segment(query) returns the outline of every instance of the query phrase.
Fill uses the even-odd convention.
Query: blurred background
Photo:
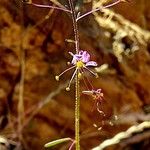
[[[44,149],[44,144],[50,141],[66,137],[74,138],[74,106],[75,98],[74,96],[75,90],[73,83],[69,92],[65,91],[67,81],[70,80],[72,72],[67,73],[61,78],[60,82],[55,82],[55,75],[57,75],[67,68],[67,62],[72,59],[68,52],[71,51],[75,54],[74,43],[67,41],[74,40],[72,22],[68,14],[61,11],[44,8],[40,8],[24,3],[20,0],[1,0],[0,3],[0,150],[40,150]],[[95,88],[101,88],[104,94],[104,98],[101,104],[101,110],[105,113],[105,117],[96,110],[92,111],[94,101],[91,97],[81,94],[81,150],[89,150],[106,140],[112,138],[119,133],[125,131],[130,127],[150,120],[150,30],[150,0],[130,0],[129,4],[123,2],[110,9],[103,9],[100,13],[95,13],[79,21],[80,43],[80,48],[89,52],[92,60],[96,61],[100,65],[94,70],[99,74],[99,78],[97,79],[87,73],[87,76]],[[148,128],[144,126],[136,132],[131,133],[124,139],[118,140],[117,144],[110,145],[105,149],[112,150],[150,150],[150,124]],[[97,0],[85,0],[76,2],[79,10],[84,12],[113,1]],[[70,143],[55,146],[54,150],[65,150],[69,148]],[[34,0],[35,3],[47,5],[54,5],[50,0]],[[68,5],[67,0],[60,0],[61,5]],[[81,79],[81,90],[86,90],[84,83]],[[55,3],[59,1],[52,0]]]

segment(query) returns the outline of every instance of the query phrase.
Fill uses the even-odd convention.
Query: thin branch
[[[127,139],[122,141],[120,144],[122,148],[124,148],[132,144],[138,143],[142,141],[150,138],[150,131],[146,131],[144,132],[143,132],[139,134],[134,135],[131,137]]]
[[[41,109],[42,108],[51,101],[53,97],[60,93],[61,90],[65,89],[66,85],[67,87],[68,82],[67,80],[65,84],[61,84],[57,89],[54,89],[56,90],[52,92],[43,100],[41,100],[33,111],[24,123],[24,126],[23,124],[22,129],[30,122],[33,118]]]
[[[86,16],[87,16],[93,13],[101,10],[107,8],[111,7],[120,3],[121,2],[123,1],[121,0],[119,0],[115,2],[105,6],[94,9],[80,16],[75,20],[78,21]]]
[[[71,11],[65,8],[55,7],[57,6],[44,5],[32,3],[31,4],[37,7],[48,8],[50,8],[60,10],[71,13]]]
[[[50,18],[54,11],[54,9],[50,9],[47,15],[38,22],[33,26],[31,27],[34,28],[42,24],[42,23]]]
[[[74,31],[75,41],[75,45],[76,53],[80,52],[79,51],[79,37],[78,26],[76,20],[76,18],[77,20],[75,11],[72,0],[69,0],[69,5],[71,10],[73,25]]]
[[[32,0],[28,2],[23,2],[37,7],[44,8],[50,8],[58,10],[60,10],[71,13],[72,12],[65,7],[60,7],[48,5],[37,4],[32,2]]]

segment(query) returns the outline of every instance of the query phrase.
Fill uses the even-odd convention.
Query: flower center
[[[82,61],[78,61],[76,64],[76,67],[79,68],[80,68],[84,67],[84,63]]]

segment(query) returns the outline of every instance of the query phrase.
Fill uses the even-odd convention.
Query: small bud
[[[59,81],[59,76],[55,76],[55,80],[58,81]]]
[[[70,91],[70,88],[68,87],[66,87],[66,91]]]

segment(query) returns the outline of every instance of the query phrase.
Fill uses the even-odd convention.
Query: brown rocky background
[[[59,11],[55,11],[43,8],[37,8],[33,6],[21,3],[19,0],[1,0],[0,3],[0,137],[6,140],[0,149],[13,149],[40,150],[44,149],[44,144],[52,140],[65,137],[69,137],[74,138],[74,87],[72,84],[70,93],[65,91],[66,81],[70,79],[71,72],[66,74],[62,77],[60,82],[55,81],[54,76],[58,74],[67,67],[66,62],[72,60],[68,52],[73,50],[73,43],[68,43],[65,39],[73,39],[72,23],[68,15]],[[131,126],[142,122],[146,120],[150,120],[149,111],[150,113],[150,52],[149,42],[150,18],[150,0],[134,0],[130,3],[122,3],[114,7],[115,12],[124,16],[124,22],[119,24],[120,28],[125,32],[124,23],[128,20],[138,25],[141,30],[132,33],[128,32],[126,36],[120,38],[120,35],[115,28],[108,26],[118,19],[110,20],[109,25],[102,24],[108,19],[104,17],[101,26],[93,15],[84,19],[79,22],[80,40],[80,48],[86,50],[91,53],[92,59],[97,61],[99,65],[108,64],[109,67],[104,71],[98,72],[100,77],[96,79],[87,74],[93,85],[97,88],[102,88],[105,99],[102,103],[102,108],[106,115],[105,118],[96,111],[92,111],[92,107],[94,102],[90,97],[81,95],[81,149],[88,150],[96,146],[106,139],[111,138],[118,133],[127,129]],[[133,135],[127,139],[112,147],[107,148],[111,150],[121,149],[134,150],[150,150],[150,135],[145,137],[145,132],[149,133],[148,129],[136,134],[139,137]],[[115,42],[119,45],[124,46],[124,51],[120,53],[114,51]],[[68,144],[66,145],[60,145],[54,148],[60,150],[68,149]],[[91,8],[91,2],[86,3],[82,10],[87,10]],[[46,4],[52,4],[45,0],[36,0],[35,3]],[[82,81],[81,81],[82,89],[86,89]],[[132,31],[130,28],[133,24],[129,24],[128,31]],[[119,41],[115,37],[119,34]],[[64,0],[60,3],[66,4]],[[101,126],[102,130],[98,130]],[[21,104],[22,100],[24,104]]]

